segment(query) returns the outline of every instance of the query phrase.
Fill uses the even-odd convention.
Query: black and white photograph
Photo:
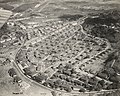
[[[120,96],[120,0],[0,0],[0,96]]]

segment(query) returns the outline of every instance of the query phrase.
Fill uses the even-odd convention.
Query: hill
[[[115,61],[112,67],[114,68],[116,72],[120,73],[120,37],[119,39],[120,35],[120,11],[116,10],[108,10],[110,11],[106,11],[102,13],[97,14],[94,16],[90,16],[87,18],[86,18],[84,23],[82,24],[84,28],[89,34],[99,37],[107,39],[111,44],[112,47],[114,48],[115,52],[111,54],[108,58],[109,59],[105,61],[107,62],[105,62],[107,67],[109,67],[113,62],[110,61],[116,60]]]

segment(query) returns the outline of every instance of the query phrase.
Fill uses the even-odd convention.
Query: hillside
[[[120,35],[120,11],[116,10],[111,10],[107,11],[103,12],[105,13],[100,13],[95,16],[90,16],[87,18],[86,18],[84,23],[83,24],[84,29],[90,34],[95,36],[107,39],[111,44],[112,47],[114,48],[115,52],[110,55],[108,59],[105,63],[107,67],[112,66],[110,65],[114,62],[111,61],[115,60],[114,65],[113,63],[112,68],[114,68],[117,73],[120,73],[120,37],[119,39]]]

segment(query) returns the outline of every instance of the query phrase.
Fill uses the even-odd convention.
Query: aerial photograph
[[[0,0],[0,96],[120,96],[120,0]]]

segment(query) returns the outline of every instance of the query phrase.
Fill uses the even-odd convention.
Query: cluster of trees
[[[12,77],[18,76],[17,75],[17,74],[14,68],[10,68],[8,71],[9,75]]]
[[[54,89],[60,88],[58,89],[63,90],[64,90],[68,92],[71,92],[72,90],[71,86],[64,81],[60,80],[62,79],[57,79],[53,81],[52,79],[48,79],[47,81],[42,84],[45,86],[50,87]]]
[[[120,93],[119,90],[115,90],[117,91],[109,92],[110,93],[106,92],[103,93],[103,91],[101,94],[97,94],[97,96],[119,96]]]
[[[11,76],[13,79],[13,83],[18,83],[22,81],[22,80],[17,74],[14,68],[10,68],[8,71],[10,77]]]
[[[20,41],[22,36],[24,39],[25,36],[22,32],[18,31],[16,32],[15,33],[16,39],[17,37]]]
[[[77,14],[74,15],[66,14],[59,17],[62,21],[68,21],[66,20],[71,21],[75,21],[82,17],[83,17],[83,15]]]
[[[120,78],[119,74],[118,76],[114,68],[108,68],[97,74],[97,76],[98,76],[105,79],[110,80],[110,81],[119,83],[120,79]]]
[[[120,30],[120,15],[119,11],[115,10],[111,10],[113,11],[109,11],[104,13],[98,14],[98,16],[94,18],[88,17],[83,24],[84,29],[88,31],[89,31],[89,33],[95,36],[96,36],[108,39],[111,43],[118,42],[119,39],[117,35],[119,35],[120,37],[120,34],[118,33]]]
[[[116,85],[120,80],[120,76],[118,75],[120,72],[120,54],[119,56],[120,48],[120,37],[119,39],[120,35],[120,11],[116,10],[108,10],[108,11],[98,14],[96,14],[93,18],[92,16],[87,18],[86,20],[85,18],[85,22],[81,25],[83,25],[84,29],[85,30],[90,34],[94,36],[95,36],[107,39],[111,44],[112,46],[116,51],[109,55],[107,59],[104,63],[105,63],[105,69],[101,72],[97,74],[99,77],[109,80],[113,82],[113,84],[111,84],[108,88],[108,89],[113,88],[113,89],[116,88],[120,87],[120,86]]]
[[[43,82],[42,81],[47,79],[47,76],[44,74],[39,74],[39,75],[32,77],[35,81],[39,82]]]
[[[63,89],[67,91],[74,90],[74,88],[79,86],[83,87],[83,89],[79,88],[80,93],[81,92],[85,92],[86,90],[86,89],[90,91],[98,91],[104,88],[105,88],[106,84],[104,80],[98,80],[96,77],[82,76],[81,77],[77,76],[75,69],[73,69],[71,65],[67,64],[69,65],[67,65],[64,67],[60,66],[58,72],[57,72],[49,79],[53,80],[53,81],[51,81],[52,83],[49,85],[53,87],[51,88],[58,88]],[[66,88],[63,88],[66,86],[62,86],[66,84],[63,83],[63,81],[68,82],[66,83],[69,83],[69,85],[72,85]],[[48,86],[46,83],[44,84],[47,86]],[[57,81],[54,82],[52,82],[55,80]]]
[[[48,78],[47,77],[44,73],[41,73],[37,74],[33,72],[28,68],[24,68],[23,71],[26,73],[24,74],[29,76],[34,80],[40,83]],[[35,74],[36,74],[36,75],[35,76]]]
[[[11,5],[10,4],[4,3],[7,2],[7,0],[0,1],[0,7],[6,10],[12,10],[15,7]],[[3,2],[4,1],[4,2]]]

